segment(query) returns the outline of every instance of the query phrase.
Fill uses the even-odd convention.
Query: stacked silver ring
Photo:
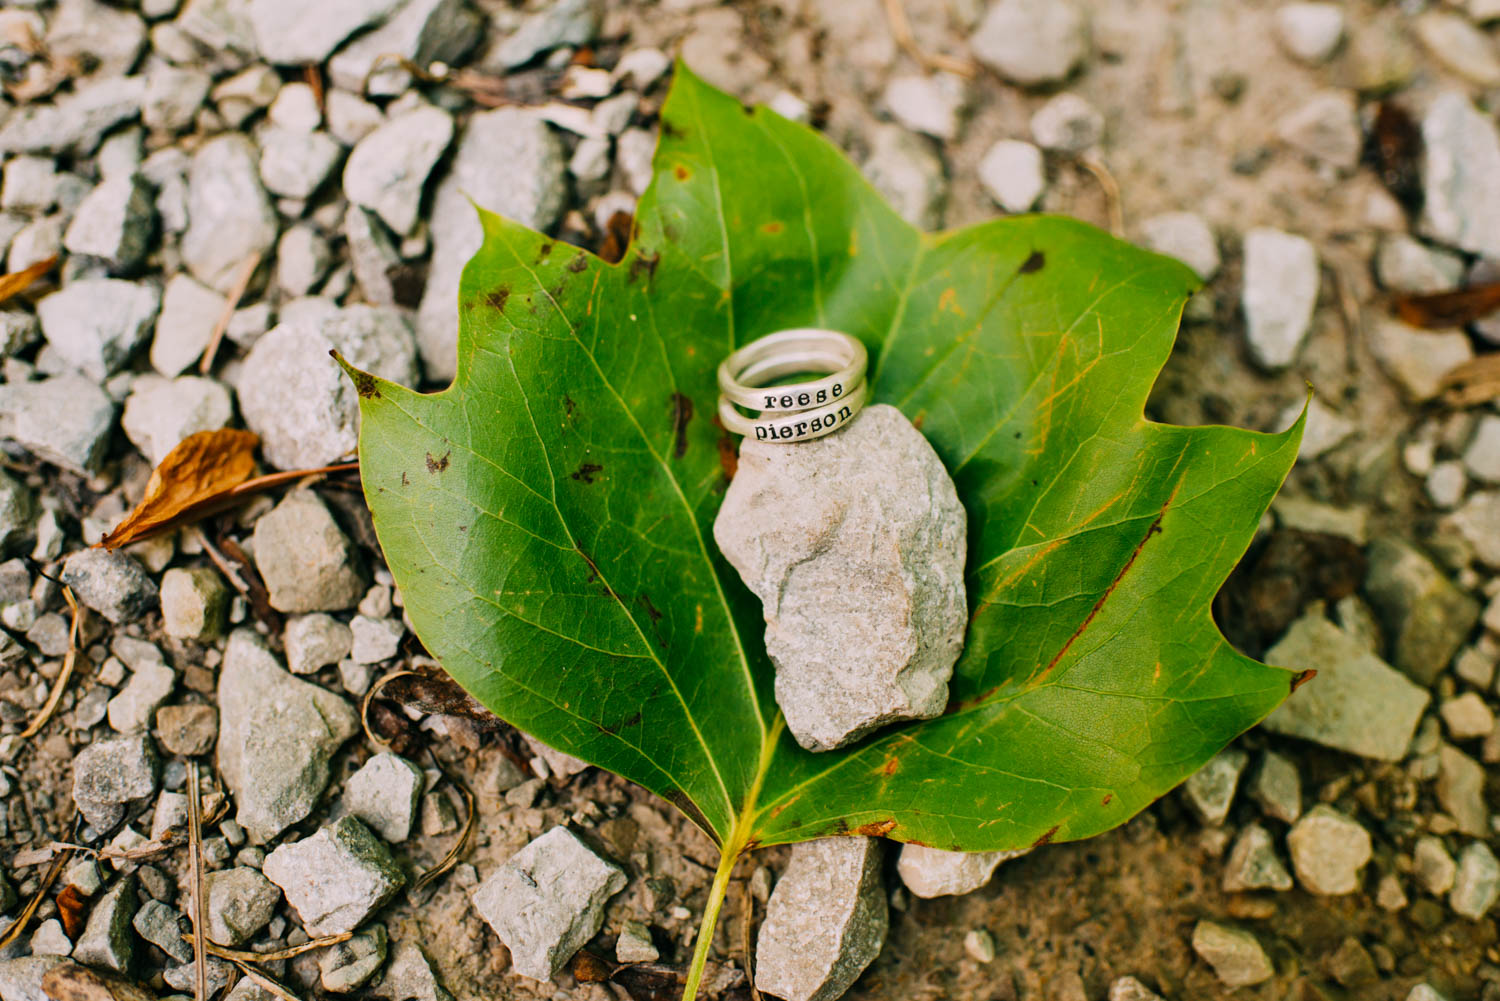
[[[837,331],[815,328],[792,328],[766,335],[733,352],[718,368],[719,399],[718,410],[721,423],[730,432],[763,441],[789,442],[808,440],[826,435],[851,421],[866,402],[867,350],[858,339]],[[821,373],[824,377],[786,385],[769,385],[779,379],[804,373]],[[745,417],[740,408],[760,413],[758,417]]]

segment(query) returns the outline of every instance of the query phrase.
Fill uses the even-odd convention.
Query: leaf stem
[[[743,845],[737,838],[722,847],[720,861],[705,908],[698,932],[693,955],[689,967],[682,1001],[692,1001],[696,999],[709,952],[712,947],[717,920],[726,896],[732,872],[742,851]]]

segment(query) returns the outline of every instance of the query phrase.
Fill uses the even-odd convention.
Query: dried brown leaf
[[[55,901],[60,921],[69,939],[76,942],[86,926],[90,903],[87,897],[76,887],[70,884],[60,891]]]
[[[1393,308],[1400,319],[1413,326],[1426,329],[1440,329],[1464,326],[1500,309],[1500,281],[1479,284],[1453,291],[1421,295],[1411,294],[1397,295],[1393,300]]]
[[[0,304],[23,292],[53,268],[58,263],[58,255],[53,255],[18,271],[0,276]]]
[[[53,1001],[157,1001],[155,994],[132,981],[73,963],[67,963],[48,970],[41,980],[42,991]]]
[[[1473,358],[1456,366],[1444,375],[1442,383],[1446,391],[1443,398],[1445,403],[1452,407],[1461,408],[1477,405],[1500,397],[1500,353],[1490,353]]]
[[[1411,211],[1420,207],[1422,201],[1421,162],[1423,145],[1420,129],[1407,111],[1399,105],[1387,101],[1379,104],[1365,153],[1365,159],[1371,164],[1380,180],[1397,199]]]
[[[486,729],[500,729],[506,724],[470,695],[446,674],[433,674],[411,671],[391,676],[381,690],[381,697],[394,701],[405,708],[427,713],[462,717],[480,723]]]
[[[214,502],[248,479],[255,469],[254,452],[259,438],[251,432],[232,429],[220,429],[193,434],[174,447],[153,472],[142,500],[132,512],[98,544],[107,549],[116,549],[192,519],[207,513]]]

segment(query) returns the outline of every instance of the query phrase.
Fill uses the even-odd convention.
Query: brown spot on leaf
[[[604,227],[604,233],[597,249],[598,256],[607,263],[614,264],[622,259],[631,238],[632,226],[632,214],[622,211],[617,211],[611,214]]]
[[[881,771],[884,776],[889,777],[895,774],[899,768],[899,760],[895,757],[891,757],[885,763]]]
[[[716,845],[722,844],[720,839],[702,811],[680,790],[671,790],[663,794],[665,798],[680,810],[690,820],[710,837]]]
[[[737,471],[738,455],[733,439],[727,435],[721,435],[717,442],[718,457],[726,483],[732,481]]]
[[[586,253],[581,252],[570,260],[566,266],[567,270],[574,273],[578,273],[584,271],[588,265]]]
[[[660,622],[663,617],[663,613],[656,608],[648,595],[643,593],[640,598],[640,600],[648,616],[653,623]]]
[[[663,136],[676,140],[680,140],[686,136],[686,131],[674,121],[662,116],[659,121],[660,129]]]
[[[510,294],[509,286],[501,285],[487,293],[485,297],[485,303],[490,307],[498,311],[503,309]]]
[[[368,373],[355,371],[351,374],[358,396],[362,399],[379,399],[380,395],[374,376]]]
[[[540,244],[538,251],[537,263],[540,263],[549,257],[554,245],[551,241]]]
[[[1017,272],[1020,274],[1031,274],[1040,271],[1045,265],[1045,254],[1041,251],[1032,251],[1031,253],[1021,265]]]
[[[570,397],[565,395],[563,399],[565,410],[565,415],[570,419],[573,415],[575,410],[576,404]]]
[[[1113,799],[1114,798],[1112,792],[1104,796],[1101,802],[1101,806],[1109,806]]]
[[[674,436],[674,457],[680,459],[685,455],[688,443],[686,433],[688,425],[694,414],[694,407],[690,398],[679,392],[673,392],[672,397],[672,421]]]
[[[766,223],[761,227],[763,232],[772,235],[780,234],[784,228],[781,222],[773,220]]]
[[[439,457],[435,458],[430,452],[426,454],[426,465],[427,471],[431,474],[437,474],[446,470],[450,464],[451,449]]]
[[[634,282],[644,274],[648,280],[653,276],[660,259],[660,252],[647,253],[639,250],[632,258],[628,270],[628,282]]]
[[[570,474],[571,479],[587,484],[593,484],[596,480],[597,474],[602,471],[603,467],[601,464],[584,462],[577,470]]]
[[[1060,829],[1060,825],[1055,825],[1040,836],[1031,846],[1033,849],[1041,847],[1051,842],[1053,838]]]
[[[866,823],[854,829],[854,833],[868,837],[882,837],[886,835],[896,827],[897,823],[893,817],[884,820]]]
[[[1305,669],[1294,676],[1290,685],[1290,692],[1294,692],[1307,682],[1312,680],[1318,673],[1316,669]]]
[[[691,173],[685,165],[679,163],[673,167],[673,173],[677,180],[686,182],[691,177]]]

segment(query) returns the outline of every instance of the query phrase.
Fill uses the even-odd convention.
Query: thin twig
[[[453,868],[472,835],[477,825],[477,805],[475,796],[464,783],[446,769],[429,748],[429,758],[442,775],[457,789],[464,800],[467,814],[464,825],[459,837],[441,861],[425,872],[414,882],[411,893],[418,892]]]
[[[326,107],[326,100],[325,87],[320,68],[316,63],[304,65],[304,79],[306,83],[313,92],[317,108],[321,114],[325,113]]]
[[[1078,158],[1078,163],[1097,180],[1105,196],[1112,234],[1118,238],[1124,239],[1125,231],[1121,193],[1117,182],[1104,163],[1094,155],[1085,155]]]
[[[230,958],[225,959],[239,969],[243,975],[278,997],[283,1001],[302,1001],[278,981],[256,969],[246,962]]]
[[[406,676],[420,676],[418,672],[407,669],[398,669],[387,674],[376,681],[366,693],[361,705],[361,724],[367,739],[375,746],[383,752],[392,752],[394,748],[390,744],[377,736],[369,725],[368,718],[369,707],[382,689],[390,682],[398,678]]]
[[[65,584],[62,588],[63,595],[71,611],[71,622],[67,649],[60,671],[47,700],[36,718],[19,736],[23,739],[30,738],[40,731],[53,715],[73,672],[76,661],[81,617],[80,609],[70,588]]]
[[[195,968],[195,1001],[208,1001],[204,916],[202,895],[203,867],[200,821],[200,795],[198,762],[190,759],[187,764],[188,776],[188,825],[190,900]]]
[[[919,46],[913,34],[902,0],[884,0],[884,7],[891,33],[896,43],[924,68],[942,70],[971,80],[977,74],[977,68],[973,62],[939,53],[929,53]]]
[[[19,939],[72,855],[73,851],[65,851],[57,855],[41,882],[37,890],[15,921],[0,938],[0,952],[4,952]],[[75,819],[74,826],[75,832],[79,822]]]
[[[263,963],[279,961],[293,958],[301,954],[345,942],[352,938],[356,932],[350,931],[311,940],[302,944],[263,953],[227,948],[211,942],[205,942],[205,949],[213,956],[230,961],[241,961],[249,963]],[[192,936],[182,935],[183,941],[191,940]]]
[[[231,287],[223,308],[216,322],[199,363],[200,374],[206,376],[211,372],[215,356],[235,310],[263,256],[260,251],[253,251],[244,261],[234,283]]]
[[[249,592],[248,586],[219,550],[212,543],[204,532],[198,526],[193,526],[192,531],[195,538],[216,567],[239,593],[248,596]]]

